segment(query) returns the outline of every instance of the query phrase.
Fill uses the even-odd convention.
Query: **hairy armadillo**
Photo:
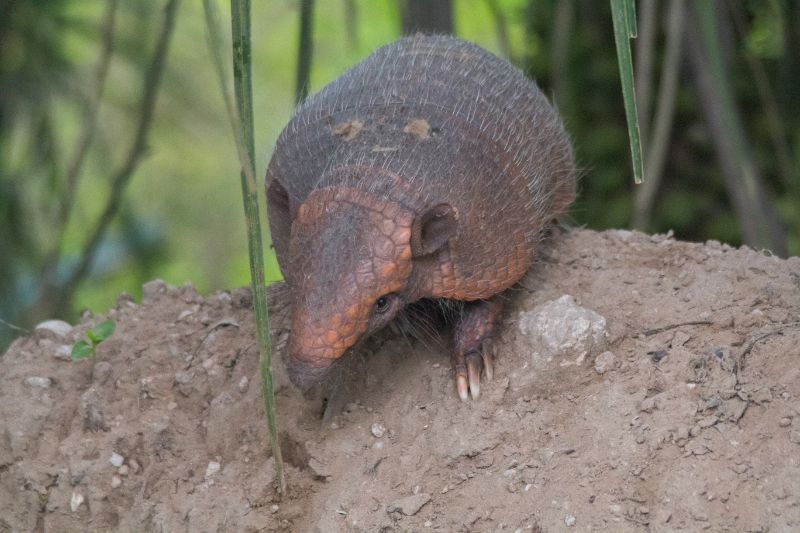
[[[388,324],[406,305],[422,299],[446,299],[466,302],[454,326],[453,364],[457,393],[462,400],[479,397],[481,370],[491,377],[493,364],[491,343],[502,307],[501,293],[520,280],[532,264],[547,224],[567,208],[576,194],[575,166],[570,141],[554,108],[531,80],[512,65],[471,43],[453,37],[417,35],[385,45],[302,104],[279,137],[267,173],[268,213],[277,260],[292,293],[288,366],[291,380],[302,387],[321,380],[338,360],[362,340]]]

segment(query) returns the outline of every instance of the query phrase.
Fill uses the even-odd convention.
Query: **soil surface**
[[[332,415],[322,424],[323,398],[304,396],[289,383],[278,355],[274,364],[281,443],[287,466],[288,494],[280,499],[273,486],[275,469],[264,421],[250,291],[243,289],[200,297],[190,285],[175,289],[157,281],[146,284],[141,304],[124,295],[106,316],[87,316],[70,331],[41,329],[15,342],[0,361],[0,531],[523,531],[798,531],[800,520],[800,257],[783,260],[745,248],[735,249],[715,242],[692,244],[628,231],[560,233],[543,251],[539,263],[511,296],[499,341],[493,380],[484,383],[480,400],[463,403],[456,398],[446,342],[410,341],[385,333],[351,361],[348,377],[330,402]],[[556,300],[596,318],[593,342],[557,353],[533,328],[544,322],[559,328]],[[69,362],[69,346],[106,317],[117,321],[117,332],[98,347],[96,361]],[[279,352],[287,336],[285,288],[272,290],[272,323]]]

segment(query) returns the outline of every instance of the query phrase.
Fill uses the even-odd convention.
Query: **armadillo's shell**
[[[543,226],[568,206],[575,194],[575,174],[571,146],[558,115],[537,86],[515,67],[475,45],[449,36],[417,36],[402,39],[378,50],[304,103],[279,137],[268,171],[268,182],[277,179],[287,193],[291,210],[270,206],[274,242],[282,268],[286,269],[290,220],[285,220],[313,190],[340,183],[342,175],[330,171],[345,165],[368,166],[398,175],[408,184],[408,205],[451,204],[458,212],[458,234],[450,240],[450,256],[460,281],[476,290],[462,298],[483,297],[498,290],[497,280],[505,287],[518,280],[530,263]],[[384,180],[366,178],[346,185],[397,197]]]

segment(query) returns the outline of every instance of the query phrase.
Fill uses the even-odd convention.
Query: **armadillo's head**
[[[362,191],[344,187],[330,187],[313,192],[299,208],[292,224],[290,244],[291,269],[285,274],[292,291],[291,332],[289,346],[289,374],[292,381],[303,389],[323,379],[336,361],[363,338],[387,325],[411,298],[407,286],[412,275],[414,250],[420,253],[427,250],[421,245],[419,217],[401,205]]]

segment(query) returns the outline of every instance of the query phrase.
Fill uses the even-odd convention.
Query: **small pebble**
[[[384,425],[378,422],[374,422],[371,426],[370,430],[372,435],[376,438],[380,438],[384,436],[386,429]]]
[[[215,475],[219,471],[221,467],[220,462],[212,461],[208,463],[205,474],[205,478],[208,479]]]
[[[433,524],[432,521],[428,520],[425,522],[424,523],[424,527],[432,527]]]
[[[76,512],[81,505],[84,501],[84,496],[77,492],[73,492],[71,498],[70,503],[70,507],[72,512]]]
[[[791,425],[791,419],[787,417],[783,417],[779,422],[780,427],[787,427]]]
[[[54,334],[59,337],[64,337],[72,331],[73,327],[67,322],[60,320],[47,320],[36,325],[34,329],[39,330],[47,331]]]
[[[53,356],[57,359],[65,361],[71,361],[71,355],[72,349],[70,345],[62,344],[57,347],[53,353]]]
[[[648,413],[653,411],[656,407],[656,402],[654,397],[648,397],[643,400],[640,404],[640,411],[646,412]]]
[[[426,493],[420,493],[418,494],[399,499],[387,505],[387,512],[399,512],[407,516],[413,516],[426,504],[431,500],[431,496]]]
[[[111,488],[115,489],[121,486],[122,482],[121,478],[119,476],[115,475],[113,475],[111,481]]]
[[[612,369],[614,365],[615,360],[615,356],[613,352],[609,351],[605,351],[596,357],[594,367],[596,372],[601,375]]]
[[[576,521],[576,517],[572,515],[567,515],[564,520],[565,524],[569,527],[571,527],[575,525]]]
[[[109,461],[113,466],[118,468],[122,466],[124,462],[124,457],[116,452],[112,452]]]
[[[238,383],[238,390],[242,393],[248,392],[247,391],[249,387],[249,379],[247,376],[243,376]]]
[[[273,504],[270,509],[273,514],[278,512],[280,508],[279,505],[275,504]]]
[[[718,421],[717,415],[709,415],[699,420],[697,425],[701,428],[708,428],[714,426]]]
[[[47,388],[51,386],[52,382],[50,378],[37,376],[31,376],[25,379],[25,384],[32,387]]]
[[[130,470],[129,466],[123,464],[123,465],[119,467],[118,472],[121,476],[126,476],[129,474],[129,470]]]
[[[376,450],[382,450],[384,447],[385,446],[384,441],[383,441],[380,440],[373,443],[372,448]]]

